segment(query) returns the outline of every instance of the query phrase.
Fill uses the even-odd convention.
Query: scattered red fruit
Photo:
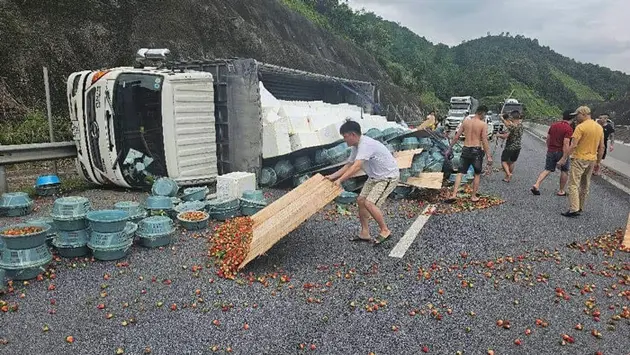
[[[244,330],[248,330],[249,328],[249,327],[248,323],[245,323],[243,327]]]
[[[429,351],[429,347],[425,345],[425,346],[422,347],[422,351],[425,353],[428,353]]]
[[[310,350],[316,350],[316,345],[315,344],[311,344],[310,346]]]
[[[67,336],[65,339],[67,343],[73,343],[75,341],[73,336]]]
[[[522,343],[521,339],[516,339],[515,341],[514,339],[514,344],[520,346]]]

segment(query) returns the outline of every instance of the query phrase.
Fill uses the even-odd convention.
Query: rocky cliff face
[[[135,53],[140,47],[169,48],[177,58],[186,59],[249,57],[265,62],[319,73],[376,82],[381,86],[381,101],[395,104],[408,100],[417,101],[392,84],[386,73],[371,55],[364,50],[314,25],[300,15],[289,10],[276,0],[81,0],[46,0],[40,1],[0,0],[0,78],[0,111],[16,111],[16,100],[23,107],[42,107],[45,97],[41,66],[49,67],[54,111],[63,115],[67,111],[65,95],[67,75],[74,71],[132,64]]]

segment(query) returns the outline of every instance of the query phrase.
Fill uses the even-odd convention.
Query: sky
[[[452,47],[466,40],[482,37],[489,32],[494,35],[507,31],[512,36],[519,34],[529,38],[536,38],[541,45],[549,46],[552,50],[581,62],[593,63],[630,74],[630,0],[449,0],[348,0],[348,4],[355,10],[364,9],[373,12],[387,20],[397,22],[434,43],[443,43]]]

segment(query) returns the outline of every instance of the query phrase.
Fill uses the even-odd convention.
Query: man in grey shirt
[[[372,216],[378,224],[380,230],[379,237],[373,241],[378,245],[388,239],[391,233],[386,224],[380,208],[382,204],[398,185],[399,173],[397,162],[390,151],[382,143],[362,134],[360,124],[354,121],[347,121],[340,128],[340,133],[343,137],[345,142],[351,147],[352,152],[346,164],[338,171],[325,177],[338,185],[350,178],[362,168],[368,177],[357,200],[361,225],[360,235],[350,239],[354,241],[371,241],[369,230],[369,217]]]

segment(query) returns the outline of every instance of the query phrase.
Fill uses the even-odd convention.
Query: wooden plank
[[[630,249],[630,215],[629,215],[624,237],[622,243],[622,247],[625,249]]]
[[[307,191],[314,187],[323,180],[325,180],[324,176],[320,174],[316,174],[300,185],[285,194],[280,198],[267,206],[255,214],[251,217],[254,222],[254,228],[258,225],[278,213],[283,209],[290,205],[292,201],[301,196]]]
[[[240,269],[259,256],[265,253],[280,240],[321,209],[336,198],[344,190],[324,178],[321,174],[317,174],[296,188],[254,215],[255,221],[253,236],[248,255],[238,268]]]
[[[425,172],[427,173],[422,173],[417,177],[409,177],[406,182],[406,184],[419,188],[432,189],[441,189],[444,176],[443,172]]]
[[[394,153],[397,163],[399,169],[407,169],[411,167],[413,158],[416,154],[420,154],[424,149],[419,148],[417,149],[409,150],[397,152]],[[352,178],[358,177],[366,175],[363,170],[360,170],[351,177]]]

